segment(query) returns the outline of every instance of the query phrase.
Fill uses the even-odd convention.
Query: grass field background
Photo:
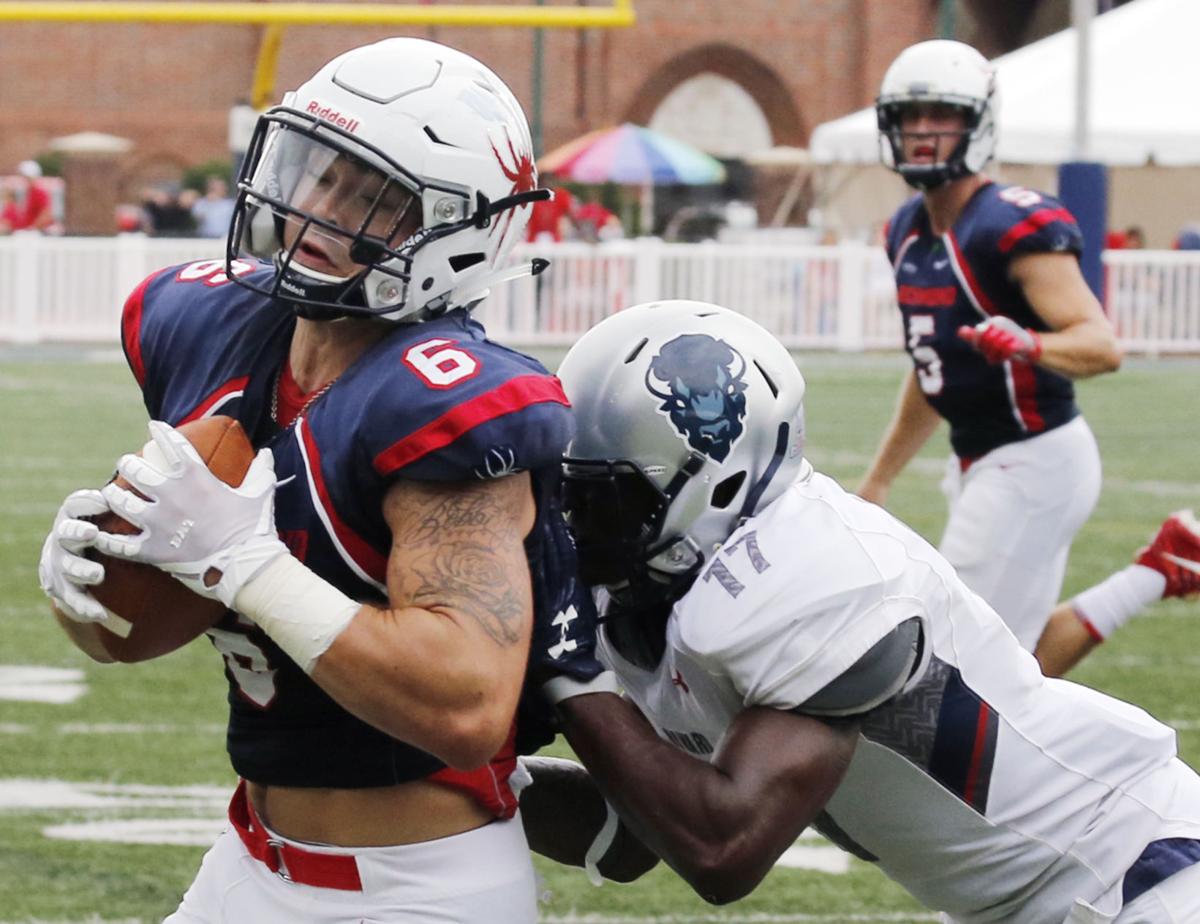
[[[224,684],[219,656],[203,640],[156,662],[135,666],[97,666],[71,647],[49,617],[35,577],[39,547],[62,496],[76,488],[105,482],[118,455],[143,443],[145,416],[131,378],[117,357],[62,350],[0,349],[0,648],[0,922],[153,922],[172,910],[197,869],[203,846],[73,839],[109,826],[150,818],[159,830],[202,840],[234,782],[224,751]],[[1065,590],[1075,592],[1127,562],[1168,511],[1200,504],[1200,436],[1195,411],[1200,392],[1200,361],[1132,359],[1118,375],[1080,384],[1080,399],[1101,446],[1106,475],[1100,506],[1075,543]],[[538,862],[548,895],[542,919],[547,922],[921,921],[933,918],[871,867],[854,860],[844,875],[778,867],[751,898],[723,908],[706,907],[662,867],[635,885],[592,888],[580,872]],[[1200,603],[1167,602],[1131,624],[1079,669],[1073,678],[1143,706],[1178,729],[1183,758],[1200,766]],[[854,487],[890,414],[905,361],[901,356],[799,355],[808,383],[808,454],[816,466]],[[941,432],[896,484],[892,509],[935,542],[946,514],[937,486],[947,442]],[[25,685],[17,666],[55,667],[83,693],[71,702],[33,702],[6,698]],[[562,354],[543,356],[553,369]],[[82,790],[51,783],[89,784]]]

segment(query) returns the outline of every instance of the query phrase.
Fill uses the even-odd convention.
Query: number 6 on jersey
[[[404,363],[430,387],[440,389],[449,388],[464,380],[474,377],[479,371],[479,362],[466,350],[453,346],[457,341],[435,337],[417,344],[409,348],[404,355]]]

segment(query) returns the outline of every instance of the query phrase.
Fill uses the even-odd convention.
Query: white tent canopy
[[[1200,78],[1200,0],[1137,0],[1096,18],[1091,26],[1092,52],[1090,158],[1112,166],[1140,166],[1151,162],[1167,166],[1200,165],[1200,103],[1196,102]],[[1074,29],[1067,29],[997,59],[999,98],[997,161],[1013,164],[1054,164],[1074,159],[1076,38]],[[874,109],[869,108],[815,127],[810,148],[817,163],[878,163],[879,145]]]

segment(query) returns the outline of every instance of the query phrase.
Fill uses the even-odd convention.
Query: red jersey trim
[[[374,469],[382,476],[386,476],[439,449],[448,445],[473,428],[494,419],[539,403],[551,402],[570,406],[557,377],[542,375],[527,375],[515,378],[492,390],[459,405],[383,450],[374,458]]]
[[[954,286],[926,287],[927,286],[901,285],[897,288],[899,304],[910,307],[924,307],[928,308],[951,307],[955,304],[958,296],[958,289]]]
[[[893,273],[898,272],[904,256],[907,250],[919,237],[919,233],[915,230],[911,230],[899,244],[892,262]]]
[[[127,359],[139,387],[144,387],[146,375],[140,339],[142,314],[144,307],[144,296],[149,284],[166,270],[159,270],[145,278],[125,300],[122,315],[122,340]]]
[[[1042,209],[1033,213],[1025,219],[1012,227],[999,241],[998,248],[1001,253],[1007,253],[1022,239],[1038,231],[1047,225],[1057,221],[1074,223],[1076,218],[1066,209],[1061,207],[1054,209]]]
[[[989,739],[994,741],[994,737],[989,736],[989,725],[991,721],[991,710],[988,704],[985,702],[980,704],[976,728],[976,734],[963,794],[964,801],[975,807],[978,787],[985,756],[989,746]]]
[[[430,780],[465,792],[500,819],[508,819],[514,816],[519,803],[508,781],[516,766],[515,738],[516,728],[514,721],[504,746],[487,765],[466,772],[446,767],[430,775]]]
[[[374,548],[342,521],[336,511],[322,474],[319,449],[304,418],[300,418],[296,424],[296,430],[301,446],[316,510],[337,550],[348,566],[361,578],[381,590],[385,589],[387,557]]]
[[[956,269],[969,297],[979,310],[988,315],[992,315],[996,313],[993,303],[976,279],[965,257],[953,232],[949,231],[945,236],[950,245],[949,249]]]
[[[1072,606],[1072,611],[1090,637],[1097,643],[1104,643],[1105,637],[1083,612],[1076,606]]]
[[[179,422],[177,427],[209,415],[227,400],[242,395],[250,377],[245,376],[230,380],[222,385],[205,399]]]
[[[1032,365],[1022,361],[1011,361],[1010,364],[1017,412],[1027,432],[1036,433],[1045,430],[1045,422],[1038,407],[1036,394],[1037,388],[1036,376]]]

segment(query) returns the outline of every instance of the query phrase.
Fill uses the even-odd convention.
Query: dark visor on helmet
[[[567,458],[564,462],[563,507],[577,543],[582,579],[590,585],[612,585],[628,581],[644,570],[650,546],[657,538],[670,500],[634,462],[620,460],[584,460]]]
[[[705,457],[693,451],[665,489],[660,489],[637,464],[629,460],[600,460],[565,458],[563,465],[563,508],[577,544],[582,578],[587,584],[611,586],[643,577],[649,560],[664,548],[662,529],[671,502],[703,465]]]

